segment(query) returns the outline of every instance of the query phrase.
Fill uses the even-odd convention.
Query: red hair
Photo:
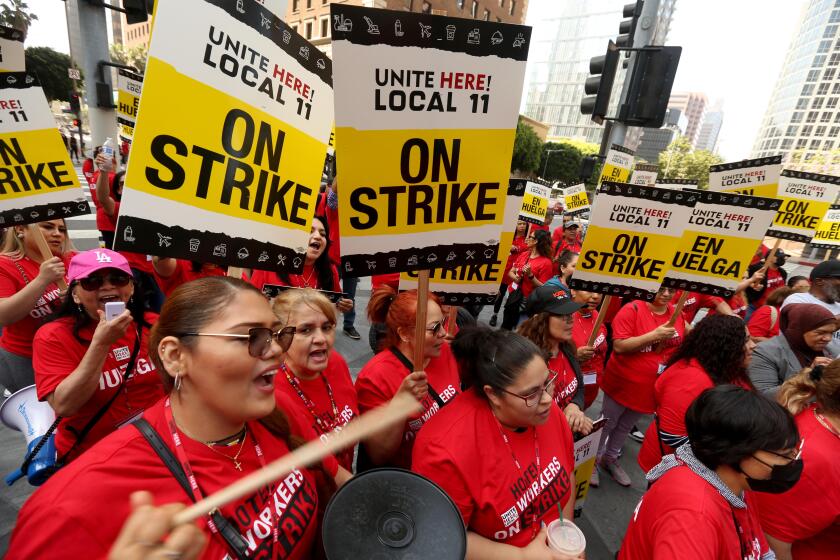
[[[418,294],[416,289],[398,293],[392,288],[386,285],[380,287],[373,291],[367,307],[368,317],[372,323],[385,323],[387,330],[385,341],[388,347],[398,345],[400,341],[398,330],[400,328],[411,330],[415,329]],[[440,306],[441,302],[438,296],[429,291],[427,299]]]

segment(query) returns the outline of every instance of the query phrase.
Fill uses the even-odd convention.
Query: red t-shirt
[[[521,253],[526,250],[525,239],[524,237],[518,237],[513,239],[511,248],[511,252],[507,259],[502,281],[506,284],[510,284],[510,279],[507,277],[510,270]]]
[[[3,327],[0,337],[0,346],[7,351],[22,357],[32,358],[32,343],[36,330],[61,307],[60,291],[56,283],[51,283],[36,303],[35,307],[23,319]],[[5,298],[13,296],[37,277],[40,271],[40,264],[27,257],[15,261],[7,256],[0,255],[0,298]],[[69,253],[62,257],[66,268],[74,253]],[[25,280],[16,264],[22,268],[29,282]]]
[[[318,202],[316,209],[316,215],[325,216],[328,222],[330,246],[329,251],[329,255],[330,259],[335,266],[340,266],[341,261],[338,210],[331,209],[327,203],[328,193],[324,192],[319,195]]]
[[[84,160],[82,167],[82,171],[85,178],[91,190],[95,189],[94,168],[94,162],[90,157]]]
[[[285,370],[281,369],[275,378],[275,392],[285,394],[288,402],[293,404],[295,413],[302,422],[309,422],[312,429],[323,439],[327,436],[320,426],[329,427],[335,425],[331,432],[337,433],[348,423],[359,414],[355,388],[346,361],[338,352],[333,350],[330,355],[327,367],[317,379],[298,379],[299,386],[305,397],[309,399],[314,406],[315,412],[321,420],[321,426],[317,421],[298,393],[285,376]],[[351,473],[355,447],[351,446],[335,456],[341,465]],[[329,384],[338,413],[337,417],[333,413],[332,403],[326,388],[325,381]]]
[[[685,302],[682,312],[683,317],[686,323],[691,324],[698,312],[702,309],[706,309],[715,310],[717,305],[723,300],[719,297],[694,292],[690,292],[688,297]],[[674,302],[681,297],[682,291],[678,290],[673,297]]]
[[[793,543],[792,554],[796,560],[823,560],[840,558],[840,461],[840,437],[833,434],[816,419],[812,408],[808,408],[797,415],[795,419],[801,438],[805,440],[802,453],[804,468],[800,480],[790,491],[775,495],[764,493],[756,495],[762,526],[768,534],[784,542]]]
[[[611,325],[613,320],[624,304],[624,300],[618,296],[611,296],[605,310],[602,302],[600,310],[605,313],[604,324]]]
[[[548,361],[548,369],[557,373],[557,378],[555,383],[554,400],[562,412],[572,400],[578,389],[578,381],[573,368],[562,351]]]
[[[562,507],[568,502],[574,490],[574,466],[572,434],[564,416],[557,407],[552,406],[548,420],[542,425],[530,428],[520,433],[501,428],[485,400],[471,390],[460,395],[429,423],[428,427],[419,434],[413,455],[412,470],[430,479],[440,486],[456,504],[468,529],[486,538],[513,546],[524,547],[532,541],[542,522],[547,523],[559,517],[558,504]],[[510,445],[506,444],[499,430],[504,430]],[[514,456],[522,468],[517,468]]]
[[[130,512],[129,496],[132,492],[144,489],[153,492],[155,504],[190,503],[187,494],[136,428],[127,427],[110,435],[80,458],[58,472],[27,501],[20,513],[10,544],[7,559],[56,558],[105,558]],[[220,511],[248,542],[252,558],[310,559],[319,528],[317,520],[318,500],[314,476],[311,471],[297,469],[276,483],[276,490],[264,487],[247,496],[221,507]],[[258,441],[267,464],[289,453],[288,447],[258,422],[247,422],[248,438],[239,457],[243,472],[236,471],[231,462],[222,458],[204,444],[178,433],[202,494],[208,496],[261,467],[253,442]],[[226,559],[229,550],[221,536],[212,534],[206,525],[207,516],[196,521],[209,539],[200,557],[207,559]],[[166,424],[161,401],[143,415],[175,454],[171,431]],[[314,435],[290,417],[291,432],[310,440]],[[271,555],[273,512],[278,513],[279,541]],[[327,471],[334,475],[338,466],[333,458],[324,461]]]
[[[74,451],[71,459],[75,458],[128,420],[132,419],[161,398],[164,393],[160,376],[148,353],[149,330],[144,328],[142,332],[141,343],[133,373],[125,383],[121,393],[90,431],[85,439]],[[46,325],[38,331],[33,342],[34,354],[33,364],[38,398],[43,401],[66,378],[77,368],[89,347],[75,338],[73,334],[74,318],[64,317]],[[92,396],[74,415],[61,421],[55,433],[55,441],[59,456],[70,449],[76,438],[71,430],[79,431],[120,388],[136,339],[136,330],[132,324],[123,336],[109,350],[99,380],[99,384]],[[82,339],[90,340],[97,324],[92,323],[81,329],[79,335]],[[157,315],[148,312],[144,318],[152,325],[157,319]]]
[[[226,273],[224,269],[216,265],[207,263],[203,264],[199,272],[195,272],[190,261],[180,259],[176,259],[176,267],[174,272],[169,277],[163,277],[155,271],[155,278],[161,290],[167,298],[179,285],[204,277],[219,276],[225,276]]]
[[[780,330],[780,310],[769,305],[764,305],[759,308],[751,315],[747,325],[750,335],[754,337],[771,338],[779,334]]]
[[[563,240],[561,244],[557,248],[556,253],[557,257],[567,250],[579,254],[581,250],[581,244],[577,239],[571,243]]]
[[[777,288],[785,286],[785,280],[777,268],[768,267],[765,272],[765,277],[763,281],[766,287],[760,298],[753,303],[754,307],[757,308],[765,304],[768,296]]]
[[[602,322],[593,345],[595,350],[592,358],[579,364],[583,375],[585,408],[588,408],[597,397],[600,381],[603,377],[607,350],[607,332]],[[578,347],[585,346],[594,328],[598,315],[598,311],[592,311],[589,316],[585,316],[578,312],[574,314],[574,324],[572,333],[574,346]]]
[[[391,274],[373,275],[371,278],[372,291],[384,286],[389,286],[395,291],[399,291],[399,285],[400,273],[389,273]]]
[[[678,466],[666,472],[642,497],[629,524],[618,558],[622,560],[666,560],[679,559],[704,560],[759,560],[769,549],[758,519],[758,514],[750,492],[745,492],[747,508],[736,508],[730,505],[716,488],[685,466]],[[733,512],[743,533],[740,537],[733,518]],[[741,555],[742,546],[747,555]]]
[[[119,202],[116,202],[116,207],[113,217],[107,214],[98,200],[98,196],[96,191],[96,187],[101,171],[97,169],[93,171],[89,182],[91,198],[96,209],[96,225],[98,230],[103,231],[115,231],[118,214]],[[112,197],[113,193],[111,186],[115,172],[109,172],[108,179],[108,187]]]
[[[746,299],[739,293],[733,295],[725,301],[727,302],[734,314],[742,318],[745,317],[748,306]]]
[[[360,371],[355,384],[359,408],[362,413],[387,403],[395,396],[403,380],[409,373],[407,367],[394,355],[389,348],[375,355]],[[429,385],[437,392],[440,399],[447,404],[460,390],[460,380],[456,361],[447,343],[443,343],[439,356],[432,358],[424,369]],[[422,403],[424,411],[420,414],[409,417],[404,426],[402,443],[397,453],[388,466],[409,468],[411,460],[411,452],[417,433],[439,410],[439,404],[428,394]]]
[[[288,286],[300,288],[327,289],[320,285],[317,271],[311,266],[304,266],[303,273],[299,275],[295,274],[288,275],[289,282],[284,281],[277,272],[260,270],[254,270],[249,281],[261,291],[265,284],[270,284],[282,286]],[[331,270],[333,278],[333,289],[328,291],[340,292],[341,288],[340,281],[336,267],[331,264]]]
[[[520,253],[516,260],[514,265],[521,275],[523,269],[526,264],[530,264],[532,273],[535,279],[543,283],[547,281],[554,275],[553,264],[550,258],[539,255],[536,257],[531,257],[530,251],[526,250]],[[535,287],[528,277],[523,275],[521,282],[523,296],[527,298]],[[510,291],[513,291],[512,283]]]
[[[613,352],[607,364],[601,387],[615,401],[632,410],[644,413],[651,413],[655,411],[654,385],[661,367],[667,362],[670,356],[682,342],[684,335],[684,321],[676,320],[676,337],[643,347],[636,351],[627,353]],[[662,315],[655,315],[643,301],[635,301],[627,304],[619,311],[612,323],[614,340],[633,338],[647,333],[668,322],[674,311],[674,306],[670,304]]]

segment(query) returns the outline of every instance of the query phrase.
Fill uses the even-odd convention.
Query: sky
[[[807,0],[678,0],[667,45],[683,46],[683,50],[673,91],[696,91],[705,93],[712,102],[719,100],[723,104],[724,120],[717,151],[728,161],[748,158],[786,53]],[[69,52],[63,3],[56,0],[32,0],[30,5],[39,18],[30,29],[26,46],[48,46],[62,52]],[[630,0],[615,0],[617,4],[622,5]]]

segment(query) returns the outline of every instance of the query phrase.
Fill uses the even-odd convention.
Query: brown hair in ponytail
[[[801,370],[798,374],[790,378],[782,385],[778,395],[778,401],[794,415],[806,408],[811,401],[815,400],[818,406],[825,411],[836,413],[840,412],[840,360],[835,360],[827,366],[818,366]]]

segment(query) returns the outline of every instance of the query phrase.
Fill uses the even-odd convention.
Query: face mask
[[[776,465],[771,467],[771,476],[767,479],[757,479],[747,476],[746,479],[750,489],[756,492],[761,492],[773,494],[783,493],[789,490],[799,481],[803,468],[803,463],[802,459],[795,459],[784,465]]]

